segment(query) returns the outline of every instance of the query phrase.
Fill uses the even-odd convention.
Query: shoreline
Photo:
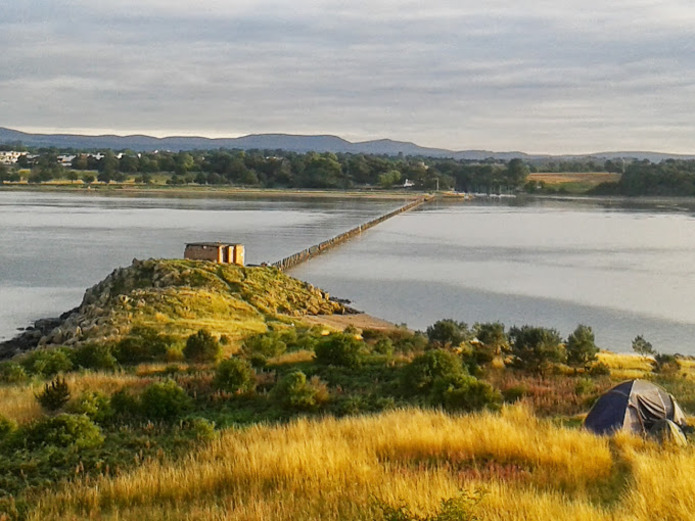
[[[397,190],[373,190],[369,189],[359,190],[299,189],[249,188],[226,186],[221,187],[201,186],[164,186],[158,185],[153,187],[129,185],[92,185],[88,186],[73,184],[37,185],[19,184],[1,184],[0,192],[55,193],[113,196],[175,196],[198,197],[220,197],[233,196],[253,198],[356,198],[392,200],[397,199],[414,199],[429,192]]]

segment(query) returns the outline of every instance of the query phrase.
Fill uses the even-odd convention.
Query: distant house
[[[199,243],[192,243],[186,244],[184,255],[184,259],[197,260],[206,260],[216,262],[222,264],[232,264],[244,266],[244,246],[241,244],[231,244],[216,242],[201,242]]]
[[[26,152],[10,151],[0,151],[0,163],[4,164],[9,165],[17,163],[18,158]]]

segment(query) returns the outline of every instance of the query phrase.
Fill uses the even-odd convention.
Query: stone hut
[[[222,264],[232,264],[244,266],[244,246],[241,244],[231,244],[216,242],[201,242],[199,243],[192,243],[186,244],[184,255],[184,259],[197,260],[206,260],[216,262]]]

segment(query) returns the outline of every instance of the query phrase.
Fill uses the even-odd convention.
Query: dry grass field
[[[603,172],[569,172],[567,173],[530,173],[527,179],[530,181],[541,181],[548,185],[555,185],[567,183],[590,183],[596,185],[605,182],[617,182],[620,178],[622,174]]]
[[[442,499],[454,498],[463,491],[481,496],[479,504],[470,506],[471,519],[496,521],[521,520],[651,521],[656,519],[689,520],[695,506],[694,450],[663,447],[630,436],[601,437],[538,419],[523,406],[511,406],[498,413],[456,415],[412,409],[344,419],[299,419],[283,426],[258,425],[244,430],[227,430],[217,439],[179,462],[145,461],[139,468],[119,476],[77,482],[38,499],[29,519],[180,520],[363,520],[380,518],[379,505],[406,505],[416,515],[433,518]]]

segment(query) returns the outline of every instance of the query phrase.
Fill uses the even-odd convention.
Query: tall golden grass
[[[537,419],[525,407],[506,407],[501,414],[484,413],[458,416],[412,409],[390,412],[376,416],[341,419],[297,420],[285,426],[257,426],[244,430],[230,430],[195,453],[178,462],[148,462],[127,474],[71,484],[55,494],[39,498],[29,519],[181,520],[186,519],[235,520],[352,520],[377,518],[376,500],[393,505],[406,504],[421,515],[433,514],[442,498],[454,497],[462,489],[484,490],[484,496],[475,513],[483,520],[621,520],[688,519],[695,510],[695,476],[690,471],[695,461],[694,450],[664,448],[624,435],[611,440]]]

